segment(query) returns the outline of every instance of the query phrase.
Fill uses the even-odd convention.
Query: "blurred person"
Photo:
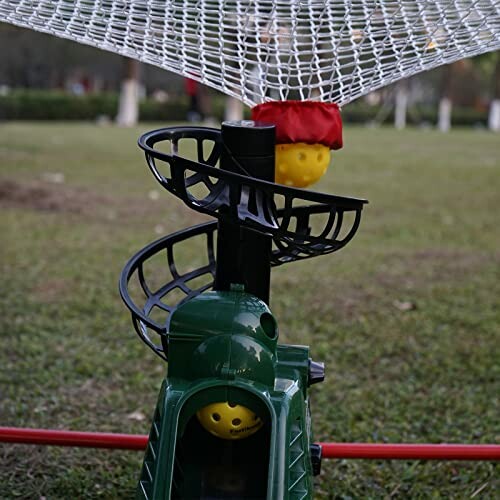
[[[200,109],[199,102],[199,84],[194,80],[188,77],[184,78],[185,91],[189,99],[189,106],[187,114],[187,120],[190,122],[197,122],[201,121],[203,117]]]

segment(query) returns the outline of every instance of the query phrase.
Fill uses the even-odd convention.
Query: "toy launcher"
[[[309,387],[325,379],[323,363],[311,360],[308,347],[279,344],[279,325],[269,306],[271,267],[340,250],[349,242],[357,230],[365,201],[296,189],[321,175],[328,165],[331,139],[318,141],[309,134],[283,137],[276,118],[269,120],[269,109],[260,107],[254,114],[260,121],[224,122],[221,130],[188,127],[160,129],[143,135],[138,142],[157,181],[194,211],[215,216],[216,220],[172,234],[144,248],[129,261],[122,274],[120,292],[131,312],[135,327],[142,340],[168,363],[167,376],[161,388],[148,441],[137,493],[141,499],[187,498],[278,499],[312,498],[313,475],[320,472],[321,446],[313,444],[308,395]],[[197,268],[181,269],[182,252],[175,249],[187,243],[195,249],[201,263]],[[160,284],[149,263],[161,256],[169,277]],[[140,305],[132,297],[132,281],[144,296]],[[275,182],[275,166],[282,167],[283,185]],[[289,113],[298,111],[281,105],[278,111],[289,121]],[[279,152],[285,143],[288,158],[284,159]],[[185,151],[195,152],[195,159],[187,158]],[[338,109],[327,107],[326,115]]]

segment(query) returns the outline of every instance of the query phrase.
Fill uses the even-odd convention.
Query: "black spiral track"
[[[179,198],[191,209],[271,236],[273,243],[271,265],[276,266],[295,261],[334,252],[345,246],[353,237],[359,226],[362,209],[367,200],[342,197],[292,188],[220,169],[218,165],[223,147],[220,130],[195,127],[176,127],[156,130],[144,134],[139,140],[139,145],[145,152],[147,163],[157,181],[167,190]],[[168,235],[152,243],[133,256],[123,269],[120,280],[120,294],[131,312],[135,328],[141,339],[161,357],[166,359],[166,338],[169,313],[180,304],[213,287],[216,266],[215,247],[217,224],[216,220]],[[175,245],[194,239],[201,243],[205,253],[203,263],[193,269],[181,270],[177,264]],[[164,256],[165,283],[152,285],[157,277],[147,271],[148,263]],[[156,332],[163,341],[158,343],[151,338],[150,331]],[[185,157],[195,149],[196,160]]]

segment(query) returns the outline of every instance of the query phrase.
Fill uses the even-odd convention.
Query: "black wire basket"
[[[194,210],[270,235],[273,241],[270,263],[274,266],[339,250],[351,240],[359,226],[362,208],[367,201],[306,191],[276,184],[220,169],[218,165],[223,145],[220,131],[215,129],[188,127],[158,129],[143,135],[138,144],[145,152],[148,165],[160,184]],[[217,220],[172,233],[152,243],[133,256],[122,271],[120,282],[120,294],[131,313],[135,329],[143,341],[157,354],[166,360],[168,352],[168,323],[171,312],[179,305],[214,286],[216,266],[215,248]],[[203,255],[202,263],[182,269],[176,249],[189,239],[189,246],[198,240],[197,255]],[[151,261],[156,261],[156,268],[147,269]],[[195,160],[185,157],[194,151]],[[183,144],[187,140],[187,149]]]
[[[298,189],[257,179],[241,174],[226,171],[217,167],[223,146],[220,130],[207,128],[187,127],[157,129],[145,134],[139,140],[139,145],[145,152],[147,163],[157,181],[167,190],[179,198],[191,209],[246,227],[271,235],[277,252],[273,252],[272,261],[274,265],[333,252],[345,246],[353,237],[359,226],[362,209],[367,200],[343,197]],[[190,159],[185,156],[194,152],[196,159]]]
[[[132,320],[136,331],[142,340],[157,354],[167,360],[167,332],[169,315],[179,305],[201,293],[212,288],[215,276],[215,253],[214,238],[218,223],[214,221],[188,228],[161,238],[142,249],[128,261],[121,274],[119,288],[121,296],[132,315]],[[195,239],[201,240],[205,250],[204,264],[183,271],[176,261],[175,246],[187,240]],[[159,265],[148,272],[147,265],[154,258]],[[165,278],[159,283],[153,284],[158,274]],[[152,332],[160,335],[160,342],[152,337]]]

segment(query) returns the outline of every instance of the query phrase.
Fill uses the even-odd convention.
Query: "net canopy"
[[[500,48],[500,0],[153,0],[0,0],[0,20],[72,40],[140,60],[194,79],[239,99],[250,106],[270,100],[316,100],[343,105],[375,89],[437,66]]]

